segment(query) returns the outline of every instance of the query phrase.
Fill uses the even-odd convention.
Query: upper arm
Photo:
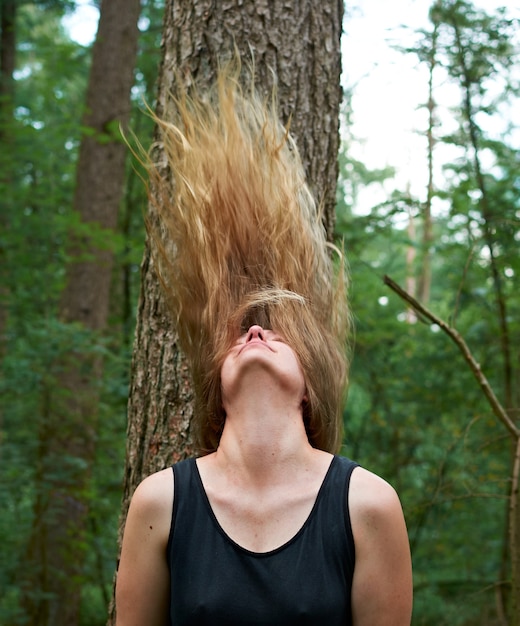
[[[349,493],[349,505],[356,552],[356,561],[352,589],[352,610],[354,626],[410,626],[412,611],[412,570],[408,537],[402,509],[397,495],[393,488],[380,478],[361,468],[357,468],[352,475]]]
[[[166,557],[166,550],[170,527],[173,502],[173,474],[171,468],[154,474],[143,481],[136,490],[132,498],[126,522],[116,585],[116,596],[117,626],[164,626],[168,623],[169,585],[170,578]]]

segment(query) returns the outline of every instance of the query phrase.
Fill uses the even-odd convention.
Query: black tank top
[[[319,626],[351,625],[351,588],[355,561],[354,544],[347,501],[351,473],[357,464],[343,457],[334,456],[308,519],[292,539],[277,549],[264,553],[256,553],[240,547],[223,531],[215,517],[206,494],[194,458],[174,465],[174,505],[167,554],[171,579],[170,626],[242,626],[251,625],[274,626],[308,625]]]

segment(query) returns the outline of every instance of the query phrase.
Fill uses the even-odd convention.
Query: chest
[[[173,567],[171,581],[171,623],[177,626],[216,626],[254,626],[312,626],[323,624],[329,626],[350,625],[350,591],[351,581],[345,567],[337,568],[334,563],[316,562],[311,554],[303,555],[296,546],[294,550],[290,549],[261,558],[243,553],[229,552],[226,547],[222,552],[217,550],[218,558],[209,558],[208,554],[203,555],[196,561],[188,561],[188,566],[182,569]]]
[[[210,489],[206,490],[207,501],[216,522],[225,534],[235,543],[247,550],[257,553],[265,553],[276,549],[290,541],[303,527],[310,516],[316,503],[318,488],[312,485],[291,488],[282,488],[262,494],[242,490]]]
[[[301,626],[322,624],[346,626],[351,623],[350,595],[354,565],[353,541],[348,536],[343,519],[321,514],[321,507],[317,507],[294,535],[294,518],[287,525],[277,526],[257,520],[255,514],[244,513],[246,518],[253,517],[249,532],[240,537],[243,543],[255,536],[253,528],[262,533],[285,528],[289,539],[274,550],[258,552],[252,551],[234,541],[213,518],[204,502],[192,502],[178,509],[168,555],[171,575],[171,623],[176,626],[239,625]],[[285,536],[280,533],[277,540],[283,542]],[[244,523],[239,530],[239,534],[248,524]],[[269,540],[260,546],[264,548],[269,545]]]
[[[176,626],[235,625],[303,626],[320,624],[348,626],[351,622],[350,596],[354,566],[354,544],[344,500],[345,478],[339,477],[316,494],[305,490],[290,497],[289,514],[283,509],[289,494],[270,499],[221,497],[213,498],[212,506],[195,474],[190,474],[184,464],[175,483],[174,514],[167,555],[171,579],[170,623]],[[252,550],[248,547],[256,542],[255,536],[264,537],[274,533],[277,545],[271,550]],[[271,538],[257,544],[262,548],[270,546]],[[218,522],[213,506],[221,518]]]

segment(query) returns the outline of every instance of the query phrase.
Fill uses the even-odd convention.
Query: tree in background
[[[73,233],[63,291],[59,306],[59,317],[66,324],[76,324],[86,331],[83,341],[69,346],[70,352],[60,359],[60,386],[49,399],[48,414],[40,434],[39,478],[46,486],[38,491],[29,555],[30,564],[25,599],[30,607],[31,623],[58,626],[78,623],[82,572],[85,549],[84,541],[89,503],[89,478],[95,457],[99,395],[99,380],[102,370],[101,353],[95,347],[107,324],[112,267],[112,253],[102,240],[104,230],[115,231],[124,184],[126,151],[119,134],[119,125],[126,126],[130,112],[130,90],[133,84],[138,34],[137,23],[140,11],[140,0],[105,0],[101,3],[99,24],[93,51],[76,176],[74,207],[78,214],[79,233]],[[84,340],[93,339],[94,349]]]
[[[352,304],[357,322],[357,338],[350,394],[346,412],[347,452],[389,479],[398,489],[404,503],[413,551],[415,578],[414,624],[514,624],[520,612],[510,601],[515,594],[509,569],[519,550],[511,549],[507,533],[507,504],[515,499],[515,473],[511,471],[510,432],[499,426],[485,398],[456,348],[422,315],[412,324],[401,303],[381,288],[381,276],[388,273],[403,284],[410,270],[405,261],[410,246],[420,253],[430,248],[430,307],[463,335],[514,423],[518,421],[518,397],[508,392],[507,379],[518,379],[517,362],[509,368],[504,336],[510,349],[518,343],[518,195],[518,150],[511,146],[513,137],[504,123],[504,134],[497,134],[497,118],[510,119],[509,110],[517,103],[512,68],[518,56],[518,24],[503,11],[488,15],[467,2],[433,2],[430,29],[420,34],[420,41],[413,51],[427,65],[430,84],[426,145],[449,147],[452,160],[444,167],[442,183],[433,180],[431,168],[425,202],[399,192],[368,215],[347,220],[343,231],[352,270]],[[442,111],[442,119],[449,117],[455,130],[448,135],[440,123],[441,110],[433,116],[438,88],[447,81],[459,87],[460,103],[456,110]],[[415,238],[404,229],[410,212],[418,222]],[[425,271],[422,261],[413,266],[418,285]]]
[[[17,19],[21,6],[25,4],[32,4],[53,10],[65,11],[73,6],[72,0],[37,0],[31,3],[27,0],[1,0],[0,5],[0,144],[3,148],[3,153],[0,157],[0,187],[3,199],[3,206],[0,210],[0,226],[7,231],[9,227],[8,213],[13,203],[13,195],[12,191],[16,174],[16,164],[12,156],[15,151],[14,126],[15,90],[16,81],[14,76],[17,64]],[[2,280],[0,284],[0,360],[4,354],[8,304],[7,306],[8,292],[6,286],[8,280]],[[6,266],[6,257],[4,247],[0,241],[0,266]]]
[[[506,422],[510,420],[513,449],[511,484],[507,490],[509,507],[507,528],[497,580],[497,612],[502,623],[506,623],[506,614],[510,615],[509,624],[516,626],[520,617],[520,564],[518,554],[520,542],[520,510],[518,491],[520,452],[520,440],[514,426],[520,404],[520,398],[513,382],[518,377],[518,368],[512,357],[514,345],[518,345],[518,330],[512,327],[510,288],[516,273],[513,268],[517,254],[514,239],[514,224],[517,219],[517,202],[505,199],[504,192],[511,183],[507,170],[501,164],[499,155],[505,149],[486,132],[486,117],[497,112],[514,92],[511,69],[515,59],[515,36],[518,25],[501,11],[492,16],[477,10],[469,1],[437,1],[431,8],[431,21],[440,34],[439,50],[446,73],[460,88],[461,99],[459,132],[446,139],[464,150],[464,154],[450,169],[457,192],[453,193],[452,217],[464,218],[469,227],[467,272],[461,284],[463,291],[469,286],[474,267],[477,262],[487,275],[480,288],[487,291],[489,329],[498,339],[499,350],[493,357],[492,374],[494,385],[507,413]],[[492,163],[485,168],[485,160]]]
[[[3,226],[0,246],[2,250],[2,303],[6,312],[5,353],[1,362],[0,393],[2,398],[1,451],[2,455],[0,489],[1,504],[0,529],[3,545],[0,579],[0,623],[13,623],[20,609],[18,577],[22,571],[34,503],[38,447],[38,430],[45,417],[45,397],[50,384],[50,372],[57,345],[56,325],[51,321],[62,282],[63,257],[59,249],[65,235],[61,221],[71,202],[74,162],[73,147],[79,136],[79,116],[76,112],[82,109],[87,67],[85,55],[65,37],[60,24],[64,7],[47,3],[45,7],[28,3],[17,3],[16,34],[17,44],[11,117],[8,121],[9,149],[4,151],[2,143],[0,189]],[[6,172],[10,181],[3,185]],[[67,95],[67,107],[62,106]]]
[[[133,331],[133,321],[144,235],[142,215],[146,193],[128,161],[117,233],[92,223],[84,224],[73,209],[78,154],[84,122],[82,118],[92,49],[71,40],[63,25],[64,3],[47,1],[17,3],[15,88],[12,115],[7,124],[12,143],[9,150],[0,149],[0,211],[10,227],[0,230],[2,303],[8,313],[5,340],[5,357],[0,363],[0,402],[3,415],[0,424],[0,539],[4,547],[0,555],[0,624],[26,623],[26,610],[20,603],[22,576],[27,567],[27,546],[35,521],[35,503],[46,499],[51,480],[59,482],[62,466],[66,473],[75,457],[67,450],[47,482],[39,461],[47,451],[39,440],[49,423],[50,398],[61,398],[64,355],[84,349],[86,354],[98,354],[104,364],[95,388],[95,457],[87,465],[84,458],[77,458],[77,469],[89,477],[88,486],[80,495],[88,502],[88,519],[81,518],[82,543],[78,543],[78,559],[84,554],[80,569],[81,600],[80,623],[91,626],[104,621],[110,596],[124,448],[125,413],[128,390],[129,338]],[[82,253],[80,261],[94,261],[88,242],[113,255],[108,324],[101,332],[94,332],[75,322],[67,323],[59,315],[68,263],[74,252]],[[132,127],[139,130],[140,137],[152,137],[152,123],[141,111],[143,98],[152,103],[159,57],[162,15],[162,0],[145,0],[140,19],[139,53],[132,92]],[[9,185],[3,183],[7,170],[14,173]],[[102,142],[110,137],[94,131]],[[92,128],[84,131],[92,138]],[[81,248],[72,248],[80,240]]]
[[[22,605],[26,616],[24,624],[78,624],[83,565],[86,553],[85,534],[89,505],[89,481],[95,456],[99,394],[99,380],[102,370],[101,336],[107,325],[112,267],[112,254],[104,232],[112,232],[116,227],[124,183],[126,150],[119,134],[119,124],[126,125],[130,111],[130,90],[133,84],[138,32],[139,0],[105,0],[101,6],[99,26],[93,52],[76,176],[74,202],[77,219],[68,247],[67,269],[64,278],[64,288],[57,307],[61,333],[61,351],[52,365],[52,374],[59,383],[47,388],[43,418],[40,423],[36,461],[36,491],[32,530],[23,567],[19,572],[19,585],[23,588]]]

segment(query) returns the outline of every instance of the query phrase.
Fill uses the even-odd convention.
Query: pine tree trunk
[[[434,85],[433,80],[437,62],[437,51],[438,27],[435,23],[431,37],[431,50],[428,56],[429,72],[429,90],[427,106],[428,114],[427,142],[428,178],[426,201],[422,209],[423,234],[422,239],[422,259],[418,293],[420,301],[427,306],[430,298],[432,274],[432,255],[433,233],[432,203],[434,195],[434,155],[435,139],[434,135],[436,106],[434,96]]]
[[[510,626],[520,626],[520,437],[517,437],[514,445],[513,466],[511,478],[511,491],[509,505],[509,523],[511,562],[511,608],[510,613],[511,617]]]
[[[0,229],[4,232],[8,232],[8,213],[12,203],[12,193],[13,167],[11,158],[13,110],[14,96],[14,76],[16,53],[16,5],[15,0],[1,0],[0,5],[0,143],[3,153],[0,158],[0,193],[3,205],[0,209]],[[6,304],[9,294],[0,269],[0,359],[3,359],[5,351],[5,335],[7,323],[7,308]],[[0,241],[0,268],[6,268],[5,252]]]
[[[277,88],[282,122],[290,122],[290,129],[297,142],[311,188],[323,208],[323,219],[330,240],[333,235],[339,137],[340,75],[341,67],[340,48],[343,8],[342,0],[274,0],[258,2],[212,2],[208,0],[166,1],[163,37],[163,55],[160,69],[157,114],[164,115],[168,106],[168,94],[177,75],[188,83],[194,78],[202,85],[214,82],[219,60],[233,56],[235,45],[245,64],[254,56],[255,78],[259,91],[269,95],[273,87],[273,73],[277,78]],[[147,247],[142,267],[142,283],[134,350],[128,417],[127,457],[121,518],[120,539],[131,495],[137,485],[145,476],[193,453],[194,448],[190,430],[190,420],[193,411],[191,385],[186,363],[178,348],[173,323],[164,305]],[[115,624],[115,611],[112,605],[108,624]]]
[[[0,120],[2,123],[10,121],[12,114],[14,91],[14,76],[16,53],[16,0],[3,0],[0,4]],[[0,137],[2,137],[4,129],[2,125],[0,129]]]
[[[59,371],[53,372],[60,383],[50,388],[42,403],[43,418],[39,435],[39,456],[37,460],[37,494],[32,535],[29,544],[27,561],[24,566],[23,602],[28,624],[42,626],[76,626],[79,622],[79,613],[83,563],[86,551],[84,539],[89,506],[89,480],[95,452],[100,381],[102,369],[98,338],[107,326],[112,262],[112,253],[106,248],[102,250],[86,227],[81,236],[73,233],[69,248],[70,259],[60,306],[60,316],[65,328],[84,329],[71,334],[71,344],[66,354],[59,358]],[[127,125],[130,111],[130,93],[137,50],[140,0],[102,0],[99,25],[93,52],[83,125],[87,129],[81,141],[76,180],[74,207],[82,224],[111,233],[116,227],[125,174],[126,147],[119,136],[119,124]],[[81,343],[75,343],[75,337],[84,337]]]
[[[493,206],[489,195],[481,162],[481,145],[472,96],[473,79],[467,61],[468,52],[464,45],[458,23],[453,20],[452,25],[454,30],[463,96],[463,114],[467,125],[470,144],[473,152],[473,161],[475,180],[480,193],[480,206],[483,236],[489,255],[489,264],[494,292],[498,323],[500,331],[499,335],[502,358],[503,384],[503,402],[513,423],[517,414],[514,398],[514,373],[512,344],[510,328],[510,315],[506,293],[503,286],[503,280],[497,259],[498,246],[495,240]],[[520,458],[520,440],[517,436],[514,442],[511,482],[511,490],[509,502],[509,551],[511,578],[510,626],[520,626],[520,560],[518,551],[520,546],[520,513],[519,490]],[[501,583],[501,604],[507,606],[506,590]]]

